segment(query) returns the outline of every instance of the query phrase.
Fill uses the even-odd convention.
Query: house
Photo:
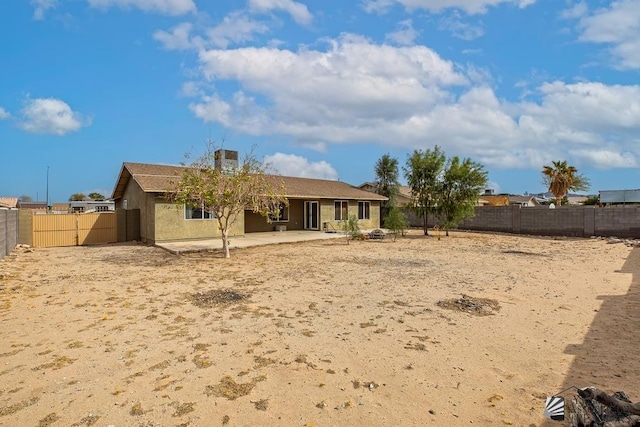
[[[398,194],[396,196],[396,205],[402,208],[410,205],[411,199],[411,188],[408,186],[399,186],[398,190]],[[376,184],[373,182],[366,182],[357,187],[363,190],[374,193],[376,192],[377,188]]]
[[[0,197],[0,208],[16,208],[18,205],[18,198],[16,197]]]
[[[508,198],[509,205],[518,205],[521,207],[529,207],[538,206],[539,204],[538,200],[534,196],[528,195],[530,196],[509,195]]]
[[[71,201],[68,205],[68,209],[70,213],[78,213],[101,212],[107,212],[115,210],[115,202],[111,200],[83,200],[81,201]]]
[[[572,195],[566,197],[569,205],[583,205],[589,198],[588,196]]]
[[[479,197],[483,200],[484,206],[509,206],[509,196],[502,194],[499,195],[487,194],[486,193]]]
[[[29,209],[35,211],[39,211],[46,212],[47,208],[47,206],[46,202],[42,201],[43,202],[18,202],[18,207],[22,209]]]
[[[282,176],[282,180],[289,206],[281,210],[278,219],[269,220],[251,211],[245,211],[243,217],[238,219],[229,232],[230,237],[247,233],[280,230],[311,230],[336,231],[341,229],[340,222],[353,215],[357,217],[360,229],[371,229],[380,227],[380,203],[388,199],[377,194],[368,192],[343,182],[337,181]],[[219,237],[221,233],[211,214],[204,209],[196,209],[186,206],[178,206],[166,198],[166,194],[183,173],[184,167],[164,165],[136,163],[123,163],[111,198],[115,203],[116,210],[140,209],[140,237],[143,242],[152,243],[193,239],[205,239]],[[223,156],[230,154],[227,149]]]

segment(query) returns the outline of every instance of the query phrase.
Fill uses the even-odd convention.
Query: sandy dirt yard
[[[563,425],[543,419],[544,398],[569,386],[596,386],[608,392],[624,390],[634,402],[640,400],[640,250],[601,239],[544,238],[455,232],[449,237],[423,237],[416,230],[397,242],[326,240],[234,250],[228,260],[215,253],[172,255],[158,248],[135,244],[18,250],[0,262],[0,425],[5,426],[424,426],[526,426]]]

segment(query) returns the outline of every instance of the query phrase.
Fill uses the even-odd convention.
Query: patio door
[[[319,230],[319,205],[317,201],[305,201],[304,207],[305,213],[305,217],[304,228],[312,230]]]

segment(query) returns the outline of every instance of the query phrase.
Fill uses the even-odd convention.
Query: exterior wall
[[[123,193],[122,198],[116,201],[116,209],[125,209],[125,199],[126,201],[126,209],[140,209],[140,224],[139,228],[140,232],[140,241],[147,243],[155,243],[155,195],[144,193],[137,183],[132,179],[130,179]]]
[[[459,227],[460,229],[503,232],[517,234],[523,234],[553,236],[587,237],[594,236],[611,236],[631,238],[640,238],[640,206],[609,206],[604,208],[592,206],[566,206],[550,209],[545,206],[521,208],[520,206],[505,206],[495,207],[487,206],[475,208],[475,217],[467,219]],[[428,225],[432,226],[436,224],[436,219],[430,216]]]
[[[629,237],[640,238],[640,206],[610,206],[603,208],[594,208],[594,235],[603,236],[608,236]]]
[[[328,199],[320,201],[320,223],[321,229],[328,231],[340,231],[342,227],[340,220],[335,220],[335,208],[334,202],[341,199]],[[372,229],[379,228],[381,223],[380,212],[380,201],[370,201],[370,220],[358,220],[358,224],[361,229]],[[348,209],[348,216],[358,216],[358,200],[347,200],[349,204]]]
[[[18,243],[18,210],[14,209],[0,208],[0,259],[1,259],[12,251]]]
[[[155,229],[155,235],[154,242],[161,242],[181,240],[190,240],[216,238],[222,236],[216,219],[198,220],[185,220],[184,208],[177,207],[176,204],[167,201],[159,197],[155,199],[154,219]],[[244,235],[244,217],[240,217],[229,231],[229,236]]]
[[[244,228],[245,233],[258,232],[265,232],[274,231],[276,226],[280,225],[285,226],[287,230],[300,230],[304,229],[304,200],[300,199],[291,199],[289,202],[289,220],[287,221],[268,222],[266,218],[258,214],[251,211],[245,211],[245,223]]]
[[[119,209],[116,210],[117,222],[117,241],[120,242],[135,241],[140,240],[140,209]]]

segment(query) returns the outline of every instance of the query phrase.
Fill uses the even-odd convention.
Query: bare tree
[[[288,205],[283,181],[276,175],[267,175],[265,166],[257,160],[251,151],[237,166],[220,168],[216,168],[216,151],[214,145],[209,141],[206,153],[196,159],[185,167],[181,177],[177,177],[172,190],[166,196],[179,206],[185,205],[197,208],[203,207],[208,212],[216,217],[221,234],[223,254],[225,258],[230,258],[229,247],[229,230],[243,215],[245,210],[250,210],[263,216],[269,221],[269,217],[279,210],[284,205]]]

